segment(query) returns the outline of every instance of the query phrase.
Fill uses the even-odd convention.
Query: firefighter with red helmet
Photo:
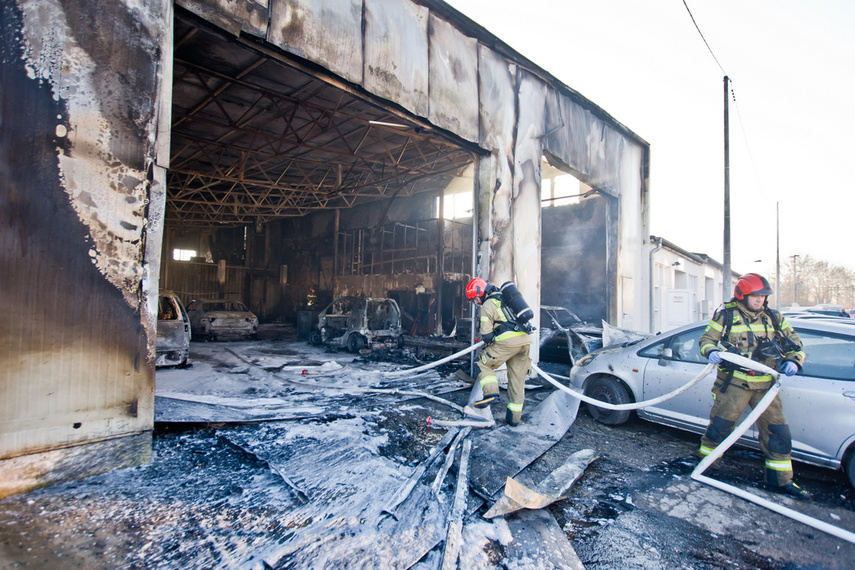
[[[479,336],[486,344],[477,362],[480,371],[477,379],[483,392],[483,398],[473,404],[477,408],[485,408],[499,399],[499,389],[496,371],[503,363],[507,363],[508,385],[508,404],[506,414],[506,422],[513,427],[520,423],[524,401],[524,385],[531,368],[530,351],[531,331],[515,322],[513,311],[506,306],[500,289],[481,278],[476,277],[469,282],[466,288],[466,298],[480,307],[480,317]]]
[[[772,375],[756,373],[735,367],[721,358],[720,351],[733,352],[759,362],[790,376],[799,372],[805,359],[801,341],[793,328],[779,312],[768,307],[768,296],[774,293],[768,281],[757,273],[747,273],[736,282],[733,299],[717,310],[699,341],[701,353],[712,363],[718,365],[717,375],[712,392],[714,402],[710,414],[710,423],[701,440],[700,454],[706,456],[733,431],[736,423],[748,405],[754,408],[775,382]],[[809,498],[810,494],[792,480],[791,435],[783,410],[781,398],[779,393],[756,423],[760,434],[759,443],[765,459],[765,484],[770,489],[799,498]]]

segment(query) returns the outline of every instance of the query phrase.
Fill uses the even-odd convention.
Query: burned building
[[[408,332],[447,334],[468,311],[461,289],[473,274],[498,282],[514,280],[530,304],[568,305],[585,318],[602,318],[622,327],[645,329],[648,144],[604,111],[469,19],[439,0],[154,0],[67,3],[56,0],[16,0],[2,5],[2,116],[0,144],[0,343],[4,364],[0,377],[0,496],[83,473],[145,461],[153,423],[155,336],[158,290],[167,287],[182,297],[223,297],[243,301],[264,322],[293,320],[313,287],[317,304],[341,295],[389,296],[399,302]],[[565,173],[579,181],[578,203],[542,210],[543,183]]]

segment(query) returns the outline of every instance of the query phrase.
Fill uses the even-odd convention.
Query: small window
[[[699,347],[699,340],[704,330],[703,328],[697,328],[663,340],[639,352],[640,356],[651,358],[659,358],[664,348],[671,348],[672,352],[671,360],[703,364],[708,364],[708,362],[701,354]]]
[[[173,260],[180,261],[190,261],[196,256],[197,252],[194,250],[177,249],[173,249]]]
[[[840,380],[855,381],[855,338],[838,336],[817,332],[797,331],[803,345],[803,350],[807,356],[802,369],[799,373],[800,375]]]

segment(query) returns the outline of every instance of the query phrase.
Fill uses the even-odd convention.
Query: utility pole
[[[779,220],[779,202],[776,202],[776,288],[777,292],[776,296],[776,309],[780,311],[781,305],[781,296],[782,298],[780,275],[780,243]]]
[[[723,301],[727,301],[730,297],[730,292],[732,288],[731,253],[730,202],[729,157],[729,123],[728,90],[729,79],[725,74],[724,79],[724,222],[723,255],[724,268]]]
[[[793,260],[793,272],[794,286],[793,284],[794,290],[794,298],[793,305],[798,305],[798,299],[797,295],[798,291],[797,270],[797,260],[799,255],[795,254],[792,256]]]

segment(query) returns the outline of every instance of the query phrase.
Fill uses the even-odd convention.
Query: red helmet
[[[773,295],[774,293],[768,280],[758,274],[752,273],[748,273],[739,278],[734,289],[734,297],[739,300],[743,300],[746,295]]]
[[[466,287],[466,298],[470,301],[474,300],[475,298],[483,296],[485,293],[488,285],[486,281],[479,277],[477,277],[470,280]]]

